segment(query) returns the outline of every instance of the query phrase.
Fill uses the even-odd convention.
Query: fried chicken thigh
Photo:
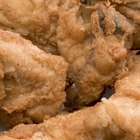
[[[29,39],[36,45],[47,52],[50,52],[54,54],[58,54],[58,53],[55,36],[56,32],[56,28],[58,16],[58,11],[60,6],[63,2],[64,0],[16,0],[0,0],[0,29],[11,30],[19,33],[26,38]]]
[[[59,111],[65,100],[65,94],[64,90],[65,88],[66,78],[67,64],[62,57],[58,56],[54,56],[50,54],[47,54],[39,49],[35,46],[29,41],[24,39],[18,35],[14,33],[9,32],[0,30],[0,120],[3,120],[4,122],[13,126],[14,125],[22,122],[27,123],[37,122],[41,122],[45,116],[46,119],[57,114]]]
[[[135,27],[135,25],[128,21],[125,17],[115,10],[114,6],[111,6],[109,2],[99,2],[93,5],[88,6],[80,4],[77,0],[73,1],[68,0],[62,7],[60,13],[57,31],[57,40],[58,46],[60,53],[66,60],[69,64],[68,78],[69,84],[67,90],[67,104],[74,108],[78,108],[86,105],[93,101],[97,100],[100,98],[105,86],[112,85],[123,70],[124,74],[129,68],[128,66],[129,54],[129,50],[132,46],[133,42],[132,38]]]
[[[21,124],[17,126],[8,132],[1,133],[0,139],[7,140],[38,140],[36,139],[43,140],[139,140],[140,138],[140,94],[140,56],[136,56],[132,59],[134,60],[133,67],[129,73],[121,79],[116,82],[115,88],[116,90],[114,95],[109,99],[102,99],[102,101],[93,107],[86,108],[67,115],[58,116],[50,119],[41,124],[37,125],[25,125]]]

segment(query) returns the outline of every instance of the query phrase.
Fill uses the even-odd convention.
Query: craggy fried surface
[[[60,13],[57,31],[57,40],[58,46],[60,53],[66,60],[70,64],[69,68],[68,77],[69,85],[67,89],[67,104],[75,108],[78,108],[87,104],[100,98],[105,86],[112,85],[122,71],[129,69],[128,64],[129,49],[132,48],[133,41],[132,37],[135,29],[135,24],[131,24],[131,22],[126,19],[126,17],[117,12],[114,7],[110,5],[112,3],[106,1],[97,3],[89,6],[83,5],[76,1],[72,1],[68,0],[61,8]]]
[[[65,94],[64,89],[65,89],[67,65],[63,58],[45,53],[39,49],[35,46],[31,44],[31,42],[24,39],[17,34],[0,30],[0,119],[6,123],[12,125],[22,122],[26,123],[37,122],[41,122],[45,116],[47,120],[47,118],[56,115],[65,100]]]
[[[116,92],[109,100],[103,99],[101,103],[99,103],[93,107],[86,108],[76,112],[67,115],[59,116],[53,118],[48,120],[41,124],[37,125],[24,125],[22,124],[17,126],[8,132],[1,134],[0,138],[4,140],[18,140],[16,139],[33,140],[37,139],[44,140],[77,140],[81,139],[86,140],[114,140],[140,140],[140,123],[139,125],[140,117],[140,79],[140,57],[138,56],[134,57],[134,61],[133,68],[128,75],[117,81],[115,88],[116,88]]]
[[[140,1],[138,0],[112,0],[113,3],[114,1],[116,5],[115,7],[121,14],[126,15],[124,16],[128,18],[127,19],[131,20],[131,22],[136,24],[137,27],[136,28],[135,32],[134,41],[133,48],[135,49],[139,49],[140,47],[140,34],[139,36],[140,28]]]
[[[138,0],[87,0],[83,0],[84,5],[78,0],[43,0],[39,1],[35,0],[24,0],[26,1],[18,0],[0,0],[0,27],[3,29],[10,30],[18,32],[23,36],[31,40],[40,47],[43,48],[46,52],[50,52],[56,54],[60,53],[65,59],[69,64],[68,78],[67,95],[67,105],[75,108],[79,108],[99,99],[100,98],[105,86],[113,85],[118,78],[121,72],[129,68],[127,62],[129,59],[129,50],[132,48],[139,48],[140,38],[138,32],[134,29],[140,30],[139,25],[139,9],[140,5]],[[58,46],[58,52],[56,51]]]
[[[59,115],[50,119],[47,119],[57,114],[65,100],[65,91],[64,93],[67,65],[61,57],[46,54],[38,49],[29,42],[16,35],[8,32],[0,31],[0,91],[0,119],[11,126],[21,123],[32,123],[45,121],[40,124],[31,124],[29,125],[21,124],[8,131],[0,134],[0,139],[7,140],[98,140],[140,140],[140,85],[140,57],[135,55],[136,52],[131,50],[140,48],[140,0],[80,0],[53,0],[55,1],[47,0],[0,0],[0,29],[9,30],[20,33],[23,37],[27,38],[47,52],[62,55],[69,65],[67,80],[67,88],[66,86],[67,97],[66,105],[75,108],[80,108],[88,105],[92,102],[97,100],[101,97],[105,87],[110,86],[115,87],[115,94],[108,99],[103,98],[101,102],[92,107],[87,108],[68,114]],[[140,51],[137,51],[138,55]]]
[[[56,32],[56,28],[58,16],[58,8],[60,7],[64,0],[16,0],[0,0],[0,28],[2,29],[11,30],[19,33],[26,38],[32,40],[33,43],[41,48],[47,52],[50,52],[54,54],[58,54],[58,53],[55,36]]]
[[[56,29],[58,25],[57,22],[62,11],[65,12],[64,8],[59,14],[60,7],[64,4],[65,4],[71,9],[72,4],[69,4],[68,0],[53,0],[55,1],[47,0],[39,0],[41,1],[33,0],[23,0],[25,1],[19,0],[0,0],[0,28],[2,29],[11,30],[19,33],[23,36],[33,41],[34,45],[35,44],[47,52],[50,52],[54,54],[59,54],[59,52],[57,48],[56,33]],[[109,1],[116,9],[118,11],[133,22],[139,25],[140,23],[139,12],[140,14],[140,4],[139,0],[109,0]],[[84,4],[91,5],[102,2],[106,2],[108,0],[81,0]],[[140,38],[137,33],[139,33],[137,31],[135,39],[135,44],[140,44],[139,37]],[[72,0],[71,2],[75,4],[80,4],[80,0]],[[85,13],[86,9],[83,13]]]

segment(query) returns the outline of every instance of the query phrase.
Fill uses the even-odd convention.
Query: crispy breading
[[[115,2],[115,7],[121,14],[126,15],[124,16],[133,23],[135,23],[137,27],[136,26],[135,34],[134,38],[133,49],[139,49],[140,47],[140,34],[139,36],[140,28],[140,1],[138,0],[124,0],[126,1],[122,0],[113,0],[111,1]]]
[[[140,57],[138,56],[134,58],[133,68],[128,75],[117,81],[115,88],[116,88],[115,94],[109,99],[102,99],[102,101],[93,107],[86,108],[67,115],[63,115],[52,118],[39,125],[27,125],[21,124],[17,126],[8,132],[1,133],[0,139],[7,140],[37,140],[35,139],[44,140],[81,140],[79,139],[86,140],[125,140],[140,140],[140,123],[139,125],[140,117],[140,78]]]
[[[133,41],[132,37],[134,32],[135,26],[128,21],[125,17],[115,10],[114,6],[111,6],[109,2],[97,2],[96,4],[88,6],[87,5],[83,5],[76,1],[71,1],[69,0],[61,7],[57,31],[57,40],[58,46],[60,53],[66,60],[70,64],[68,73],[68,77],[69,85],[67,89],[67,104],[75,108],[78,108],[86,105],[93,101],[97,100],[100,98],[105,86],[112,85],[118,76],[121,72],[129,69],[128,64],[129,49],[132,47]]]
[[[127,59],[127,54],[129,54],[129,50],[133,45],[133,38],[134,28],[135,24],[130,22],[124,15],[117,11],[118,10],[114,5],[114,4],[118,5],[122,4],[126,5],[131,3],[133,4],[137,2],[137,0],[126,0],[124,1],[120,0],[88,1],[87,5],[81,3],[80,0],[43,0],[39,1],[35,0],[24,0],[26,1],[18,0],[0,0],[0,5],[1,9],[0,14],[0,20],[1,28],[9,29],[18,32],[23,36],[33,41],[37,45],[42,47],[47,52],[51,52],[55,54],[59,54],[56,51],[58,46],[58,51],[60,55],[64,57],[69,64],[67,96],[67,104],[75,108],[79,108],[99,99],[100,98],[105,86],[112,85],[119,74],[118,69],[123,71],[127,67],[125,67]],[[103,53],[99,53],[102,51]]]
[[[19,33],[26,38],[32,40],[33,43],[41,48],[47,52],[50,52],[54,54],[58,54],[57,46],[55,37],[56,31],[57,20],[59,15],[58,14],[59,7],[60,7],[64,0],[53,0],[55,1],[49,0],[0,0],[0,29],[11,30]]]
[[[0,98],[0,119],[5,121],[5,123],[9,124],[14,125],[21,122],[27,123],[28,122],[41,122],[44,117],[48,118],[57,114],[59,111],[65,100],[65,92],[64,92],[66,81],[67,64],[62,57],[58,56],[54,56],[50,54],[47,54],[35,46],[29,41],[24,39],[18,35],[14,33],[0,30]]]

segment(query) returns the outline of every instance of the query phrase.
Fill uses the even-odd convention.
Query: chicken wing
[[[50,54],[47,54],[39,49],[35,46],[29,41],[24,39],[18,35],[14,33],[9,32],[0,30],[0,120],[3,120],[4,122],[13,126],[14,125],[23,122],[25,123],[40,122],[42,121],[44,117],[48,118],[57,114],[59,111],[65,100],[65,94],[64,90],[65,88],[66,78],[67,64],[62,57],[58,56],[54,56]]]
[[[134,59],[133,68],[128,75],[117,81],[115,88],[116,88],[115,94],[109,99],[102,99],[102,101],[93,107],[86,108],[76,112],[67,115],[59,116],[50,119],[41,124],[37,125],[25,125],[21,124],[17,126],[8,132],[5,132],[0,135],[0,139],[7,140],[37,140],[35,139],[44,140],[139,140],[140,138],[140,85],[140,56],[134,56],[133,61]]]

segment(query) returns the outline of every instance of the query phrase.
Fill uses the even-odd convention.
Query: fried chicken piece
[[[56,28],[58,16],[58,10],[64,0],[53,0],[55,1],[49,0],[0,0],[0,29],[11,30],[19,33],[26,38],[29,39],[36,45],[47,52],[50,52],[54,54],[58,54],[58,53],[55,36],[56,32]]]
[[[64,60],[64,59],[58,56],[54,56],[50,54],[47,54],[36,47],[36,46],[32,45],[30,41],[24,39],[18,35],[14,33],[9,32],[0,30],[0,120],[3,120],[7,124],[12,126],[19,123],[24,122],[22,123],[42,122],[45,116],[46,119],[57,114],[59,111],[65,100],[65,92],[64,92],[66,80],[67,63]]]
[[[87,6],[81,4],[75,0],[71,1],[67,1],[62,7],[61,13],[59,17],[57,32],[57,40],[58,46],[60,53],[66,60],[69,64],[68,78],[69,84],[67,91],[67,104],[74,108],[78,108],[87,104],[100,98],[105,86],[112,85],[117,78],[119,74],[128,69],[128,63],[129,50],[132,46],[132,35],[134,31],[134,25],[129,22],[125,17],[115,10],[115,9],[112,5],[111,7],[109,2],[99,2],[95,5]]]
[[[17,126],[8,132],[1,133],[0,139],[7,140],[37,140],[35,139],[44,140],[139,140],[140,138],[140,123],[139,125],[140,117],[140,62],[140,55],[134,58],[133,68],[128,75],[117,81],[116,86],[116,93],[109,99],[102,99],[102,101],[93,107],[86,108],[67,115],[58,116],[50,119],[41,124],[37,125],[25,125],[21,124]]]

